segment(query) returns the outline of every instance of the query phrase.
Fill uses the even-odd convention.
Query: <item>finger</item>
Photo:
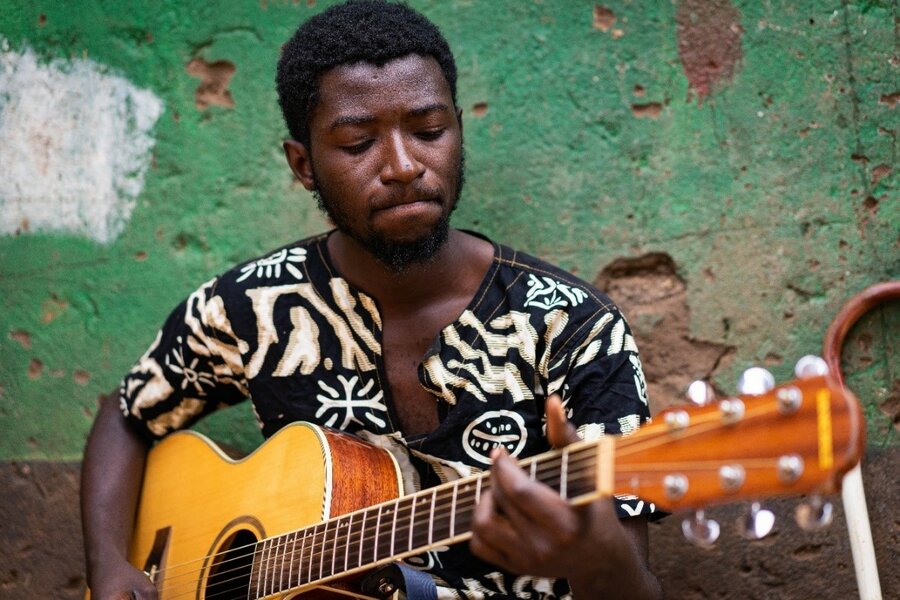
[[[542,483],[533,481],[502,448],[494,451],[494,461],[491,471],[493,502],[511,523],[513,527],[521,531],[529,531],[538,526],[554,531],[567,531],[572,527],[571,508],[559,495],[556,491]]]
[[[552,447],[557,448],[563,447],[580,439],[575,428],[566,418],[561,398],[558,394],[552,394],[547,400],[545,406],[545,410],[547,421],[547,438]]]
[[[511,568],[507,550],[518,546],[518,542],[510,524],[499,511],[492,490],[483,494],[479,503],[476,507],[472,523],[472,536],[469,543],[471,551],[481,558],[506,569]]]

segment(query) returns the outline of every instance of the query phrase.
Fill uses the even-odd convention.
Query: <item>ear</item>
[[[461,136],[462,136],[463,132],[463,110],[460,106],[456,110],[456,114],[459,127]]]
[[[305,145],[293,139],[288,139],[283,142],[283,146],[287,162],[292,171],[301,183],[307,190],[312,191],[316,188],[315,181],[311,164],[311,157],[309,152]]]

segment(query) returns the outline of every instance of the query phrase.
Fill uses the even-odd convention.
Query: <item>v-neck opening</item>
[[[502,247],[489,238],[477,232],[461,229],[459,231],[490,243],[492,247],[492,259],[475,292],[463,310],[437,332],[420,360],[416,370],[416,378],[420,386],[433,398],[437,405],[438,426],[430,431],[417,433],[409,436],[404,434],[396,408],[392,390],[387,375],[384,356],[383,329],[383,311],[378,300],[346,279],[335,266],[328,247],[328,239],[336,230],[331,231],[321,236],[317,243],[317,249],[331,278],[339,278],[345,282],[349,291],[358,298],[363,295],[370,299],[375,308],[380,326],[375,333],[381,353],[372,357],[389,417],[391,433],[398,433],[406,445],[414,444],[420,447],[439,429],[453,407],[447,406],[445,401],[424,384],[423,365],[428,358],[440,353],[445,332],[455,326],[466,312],[475,312],[481,304],[503,260]]]

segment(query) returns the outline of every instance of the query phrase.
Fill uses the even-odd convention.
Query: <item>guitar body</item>
[[[402,483],[396,463],[388,452],[348,436],[302,422],[285,427],[248,457],[234,461],[204,436],[187,430],[165,438],[149,453],[130,554],[130,563],[150,573],[162,598],[247,598],[251,564],[247,546],[259,540],[310,525],[402,495]],[[314,600],[320,598],[368,598],[354,591],[353,582],[335,582],[287,596]]]

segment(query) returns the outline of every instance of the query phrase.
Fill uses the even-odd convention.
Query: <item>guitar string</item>
[[[325,548],[319,534],[314,534],[311,546],[309,560],[318,560],[321,565],[321,558],[325,557],[326,551],[330,555],[336,554],[338,549],[347,551],[347,544],[351,539],[360,544],[369,545],[375,550],[375,545],[370,543],[380,540],[373,535],[366,535],[373,532],[375,528],[369,522],[364,529],[349,531],[347,536],[342,533],[327,541],[332,541],[333,545]],[[433,522],[447,519],[448,513],[444,510],[448,507],[453,511],[452,494],[454,484],[461,484],[464,480],[447,484],[435,491],[435,506]],[[592,448],[583,448],[579,454],[574,453],[570,454],[570,458],[577,457],[569,462],[576,468],[569,473],[573,475],[570,485],[584,484],[582,475],[586,472],[590,474],[593,470],[593,466],[589,464],[587,469],[582,469],[580,474],[576,470],[579,464],[594,457],[583,455]],[[208,559],[202,558],[188,562],[167,567],[164,579],[167,583],[177,578],[198,574],[202,569],[185,572],[182,568]],[[259,551],[275,556],[282,553],[286,546],[294,544],[294,539],[287,536],[298,536],[301,531],[312,530],[313,526],[308,528],[282,534],[278,537],[284,539],[276,544]],[[412,497],[408,496],[400,499],[389,501],[386,507],[395,506],[386,513],[389,520],[394,512],[407,513],[412,514]],[[229,573],[222,570],[220,566],[228,562],[239,561],[256,552],[260,543],[253,543],[242,547],[228,550],[232,552],[246,550],[251,551],[218,563],[217,574]],[[458,500],[456,504],[456,513],[465,515],[473,509],[475,503],[470,501],[474,494],[467,495],[464,490],[464,495],[458,495]],[[545,475],[548,471],[554,474],[559,474],[558,464],[561,463],[561,457],[547,461],[542,469],[536,471],[536,475],[541,474]],[[401,523],[402,527],[395,528],[394,538],[408,539],[408,535],[404,535],[418,520],[411,522],[404,517]],[[361,515],[373,507],[369,507],[365,509],[337,517],[328,521],[336,523],[342,520],[349,521],[351,515]],[[489,478],[484,477],[481,489],[486,492],[489,488]],[[424,495],[418,496],[417,500],[423,499],[428,503],[430,494],[426,491]],[[558,477],[544,482],[553,486],[559,482]],[[475,479],[466,482],[471,486],[475,486]],[[225,551],[211,556],[225,555]],[[367,521],[375,520],[367,517]],[[338,529],[347,529],[342,526]],[[176,574],[172,571],[181,571]]]
[[[341,550],[346,551],[351,543],[353,543],[352,547],[359,547],[355,545],[356,540],[359,536],[342,535],[330,540],[326,537],[317,543],[315,540],[312,546],[314,553],[309,556],[307,562],[312,561],[313,566],[318,565],[322,567],[324,561],[339,554]],[[350,567],[348,562],[341,569],[331,572],[326,575],[305,581],[298,581],[294,584],[290,578],[288,582],[288,589],[301,586],[336,574],[344,571],[348,571],[366,565],[357,565]],[[260,577],[266,577],[265,584],[271,583],[268,580],[269,575],[273,575],[273,585],[275,574],[282,578],[285,576],[285,569],[276,569],[263,565],[262,571],[264,571]],[[278,549],[294,543],[291,539],[267,549],[268,553],[277,557]],[[173,592],[172,598],[185,594],[189,595],[193,594],[193,589],[197,582],[197,578],[193,578],[187,583],[191,589],[184,592]],[[216,585],[223,585],[228,583],[245,582],[245,578],[242,576],[228,580],[217,580]],[[570,483],[576,484],[585,480],[582,476],[585,473],[591,474],[592,468],[580,470],[580,475]],[[457,514],[464,511],[470,512],[475,503],[467,503],[466,505],[457,508]],[[395,529],[395,539],[397,533],[404,531],[408,531],[409,527],[405,527]],[[367,541],[375,541],[380,539],[374,536],[363,538]],[[170,580],[179,576],[167,577],[163,579],[168,585]],[[218,594],[214,593],[208,595],[207,598],[213,598]],[[371,532],[369,528],[360,531],[360,533]],[[398,554],[405,553],[408,549],[393,553]],[[288,571],[287,575],[292,578],[293,571]],[[229,593],[234,590],[223,590],[223,593]],[[263,564],[272,559],[262,559]],[[280,537],[288,536],[296,532],[291,532]],[[301,553],[300,559],[305,558],[305,554]],[[166,591],[171,590],[171,586],[167,585]],[[244,554],[244,558],[255,553]],[[221,575],[223,571],[219,570],[216,574]],[[326,547],[326,542],[331,542],[330,546]],[[278,589],[279,593],[285,591],[284,589]],[[247,548],[255,546],[255,545],[244,546]],[[384,558],[388,558],[391,554],[387,554]],[[233,572],[233,570],[224,572],[224,573]],[[376,548],[373,544],[372,551]],[[333,559],[334,564],[339,564]],[[486,489],[483,485],[482,489]],[[257,581],[258,585],[261,582]]]
[[[319,566],[319,572],[323,573],[325,564],[330,556],[332,563],[332,567],[328,569],[330,576],[340,572],[358,568],[362,566],[358,563],[351,567],[348,555],[349,547],[358,547],[369,542],[376,542],[371,544],[373,553],[377,544],[381,548],[388,540],[365,535],[373,530],[369,527],[359,530],[353,530],[351,526],[352,522],[349,513],[332,520],[338,533],[331,539],[324,535],[314,534],[308,559]],[[571,464],[577,468],[572,470],[573,476],[569,482],[574,488],[587,482],[592,483],[594,471],[593,464],[579,470],[578,465],[593,458],[593,453],[589,456],[584,456],[591,448],[584,449],[569,456],[575,457]],[[261,551],[277,559],[280,554],[282,563],[288,553],[286,546],[295,546],[301,530],[293,532],[289,532],[280,536],[283,540]],[[391,519],[393,513],[404,514],[413,515],[411,496],[391,502],[394,508],[385,514],[386,519]],[[444,493],[452,490],[452,483],[450,489],[439,490],[440,494],[435,493],[435,513],[438,518],[431,521],[446,519],[446,514],[443,509],[447,507],[446,500],[451,499]],[[261,559],[265,563],[263,577],[277,574],[282,578],[287,570],[289,586],[293,588],[293,570],[272,568],[270,564],[271,558]],[[401,527],[394,528],[393,538],[408,539],[407,533],[416,523],[414,518],[407,519],[405,515],[400,521]],[[464,521],[474,504],[468,501],[470,497],[462,496],[464,503],[457,503],[456,508],[457,515],[464,515],[459,521]],[[541,470],[545,473],[549,470],[554,475],[560,475],[560,470],[553,464],[561,461],[547,461],[547,467]],[[544,482],[555,487],[561,480],[558,476]],[[298,586],[316,579],[311,579],[305,582],[301,581],[303,575],[298,572]],[[387,551],[386,556],[403,553],[410,550],[407,545],[405,550],[393,553]],[[342,562],[344,566],[339,570],[332,569]],[[301,551],[300,556],[301,561],[306,557],[306,553]],[[340,554],[344,555],[344,561],[337,560]],[[771,466],[770,461],[766,461],[763,467]],[[427,495],[418,497],[427,501]],[[590,479],[584,477],[585,473],[590,474]],[[218,574],[228,573],[219,569]],[[292,556],[296,554],[294,550],[290,551]],[[448,506],[453,510],[453,503]],[[310,571],[316,570],[310,566]],[[346,523],[341,524],[342,519]],[[628,478],[625,476],[618,479]],[[245,553],[244,558],[249,555]]]
[[[324,551],[331,550],[332,556],[335,556],[337,551],[337,544],[342,543],[342,548],[346,549],[348,540],[344,536],[336,537],[333,541],[333,547],[329,548],[325,547],[325,539],[319,541],[318,536],[314,534],[312,543],[310,547],[310,553],[309,560],[319,562],[321,572],[324,560]],[[293,534],[296,538],[299,532],[293,532],[279,536],[285,540],[262,550],[271,556],[276,556],[289,544],[295,544],[294,540],[287,537]],[[561,455],[543,463],[539,463],[541,473],[545,475],[548,470],[552,470],[555,475],[558,470],[558,466],[561,462]],[[222,562],[217,565],[217,574],[221,575],[229,573],[229,570],[222,571],[222,565],[230,561],[239,561],[254,553],[257,544],[251,544],[246,547],[255,549],[251,552],[240,555]],[[588,460],[593,458],[595,448],[592,446],[580,449],[574,453],[570,454],[570,457],[584,457],[584,453],[589,453]],[[394,508],[394,512],[408,510],[412,513],[412,504],[408,508],[403,504],[410,501],[409,499],[398,501],[392,501]],[[439,509],[437,504],[437,493],[446,494],[447,490],[452,492],[453,483],[450,487],[440,490],[435,494],[436,505],[435,510],[439,518],[443,518],[442,509]],[[362,538],[359,543],[363,545],[371,541],[376,540],[374,536],[370,537],[366,534],[372,530],[367,529],[362,531]],[[167,581],[179,576],[189,576],[197,573],[199,570],[187,573],[183,572],[166,578]],[[403,528],[393,532],[395,541],[398,533],[407,531],[406,520],[404,519],[403,523]],[[466,504],[458,505],[456,511],[469,510],[468,501]],[[166,569],[176,570],[179,566],[173,566]],[[335,520],[337,524],[340,519],[349,516],[345,515]],[[378,543],[373,543],[373,553],[376,549],[375,546]],[[264,576],[268,577],[268,567]],[[427,495],[422,497],[427,500]],[[576,461],[572,461],[574,466]],[[469,500],[464,496],[464,500]],[[446,500],[446,498],[441,498],[441,500]],[[392,513],[388,512],[388,517]]]
[[[268,564],[272,559],[263,559],[262,576],[267,587],[269,583],[278,586],[277,592],[281,592],[344,572],[352,570],[364,565],[352,563],[348,560],[338,561],[336,557],[347,552],[349,548],[357,547],[361,534],[372,530],[367,529],[361,530],[352,535],[352,531],[348,528],[345,535],[341,534],[330,540],[326,537],[313,543],[311,547],[312,553],[308,558],[312,562],[311,571],[315,571],[314,567],[318,564],[320,568],[324,567],[324,563],[331,557],[333,567],[328,569],[328,574],[304,581],[301,572],[297,572],[298,580],[294,582],[294,572],[289,569],[279,568]],[[286,539],[284,542],[267,549],[269,554],[278,557],[278,550],[285,546],[294,544],[294,539]],[[571,482],[574,486],[585,482],[585,469],[581,469]],[[394,539],[402,532],[408,531],[407,524],[414,527],[415,521],[410,522],[402,520],[403,527],[394,530]],[[472,507],[465,505],[457,508],[457,513],[467,513]],[[771,461],[767,460],[757,468],[771,467]],[[411,507],[398,506],[398,512],[404,512]],[[368,541],[378,539],[374,537],[363,537],[362,539]],[[287,587],[282,587],[282,581],[287,577]],[[338,565],[343,561],[343,566],[336,570],[332,568]],[[299,533],[299,532],[284,533],[284,537]],[[401,550],[393,554],[402,554],[409,550]],[[305,557],[305,553],[300,553],[301,562]],[[222,584],[230,582],[226,580],[218,583]],[[213,598],[216,594],[210,594],[208,598]],[[591,475],[592,468],[586,471]],[[278,583],[275,582],[275,576],[278,576]],[[340,531],[340,527],[336,526],[336,530]],[[388,553],[385,558],[392,555]],[[272,581],[268,581],[271,575]]]
[[[618,438],[617,443],[617,450],[616,454],[621,457],[659,445],[659,443],[667,443],[667,439],[660,440],[660,438],[669,438],[667,434],[671,433],[667,427],[663,424],[654,424],[643,430],[647,433],[641,436],[627,437]],[[348,527],[348,536],[335,537],[331,547],[325,548],[325,538],[320,544],[315,538],[310,548],[314,552],[322,552],[317,554],[311,554],[309,558],[312,560],[318,559],[321,568],[325,555],[326,551],[330,552],[334,564],[336,564],[335,556],[339,549],[344,549],[346,554],[347,546],[350,541],[350,532]],[[696,421],[690,430],[692,435],[696,435],[704,432],[711,428],[717,428],[721,426],[721,415],[713,409],[697,416]],[[556,471],[558,466],[561,462],[562,453],[556,456],[543,462],[538,462],[539,468],[538,473],[546,474],[547,471]],[[593,444],[581,448],[570,454],[570,458],[577,455],[589,460],[593,459],[596,449],[595,445]],[[771,406],[759,404],[745,413],[743,421],[764,412],[770,412]],[[270,555],[274,554],[275,556],[289,544],[295,544],[295,539],[285,539],[284,543],[283,541],[267,549]],[[402,503],[411,501],[409,497],[390,502],[395,506],[395,510],[404,511],[408,510],[412,513],[412,503],[405,507]],[[646,464],[641,466],[644,471],[654,471],[671,469],[671,465],[659,464],[661,465]],[[452,491],[453,486],[463,482],[465,480],[461,480],[449,484],[445,484],[438,489],[435,495],[435,499],[437,499],[437,495],[448,491]],[[363,536],[359,541],[360,544],[364,544],[369,541],[376,540],[375,536],[369,537],[365,535],[369,530],[368,529],[359,531]],[[361,514],[371,508],[372,507],[358,511],[329,520],[338,524],[340,520],[348,517],[352,514]],[[414,523],[410,523],[408,528],[404,519],[402,529],[397,528],[394,532],[394,538],[396,541],[397,533],[405,531],[414,526]],[[190,573],[180,573],[171,577],[187,576],[201,571],[197,570]],[[469,508],[465,503],[456,507],[457,512]],[[533,462],[535,457],[523,461],[523,468]],[[220,564],[233,560],[240,560],[247,557],[248,553],[233,559],[229,559]],[[300,530],[278,536],[285,538],[293,533],[296,537]],[[435,508],[436,515],[441,519],[447,516],[442,513],[437,515],[438,507],[436,503]],[[702,468],[706,466],[701,464],[700,466],[691,466],[687,470]],[[255,548],[259,543],[253,543],[244,548]],[[183,565],[177,565],[168,568],[173,570]],[[682,438],[687,437],[687,429],[682,434]],[[484,473],[472,479],[469,483],[484,475]],[[698,427],[702,430],[697,432],[698,426],[707,425],[707,427]],[[626,479],[627,478],[617,476],[616,480]],[[191,562],[198,562],[205,559],[199,559]],[[427,491],[426,495],[421,497],[427,499]],[[184,567],[191,563],[184,563]],[[683,471],[685,465],[681,465]],[[373,545],[373,552],[376,548]],[[554,482],[544,482],[549,484]],[[166,582],[170,579],[166,577]],[[770,462],[765,465],[769,466]],[[328,537],[323,535],[324,538]]]

